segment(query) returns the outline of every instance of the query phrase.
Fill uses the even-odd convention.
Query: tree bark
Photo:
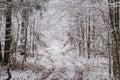
[[[27,37],[28,32],[27,34],[28,28],[28,24],[29,10],[25,8],[22,10],[22,26],[21,31],[22,37],[21,41],[22,47],[22,52],[26,53],[23,55],[22,66],[23,70],[25,68],[23,67],[25,60],[26,62],[27,50],[27,41],[28,37],[27,39],[28,35]],[[24,4],[24,0],[21,0],[21,3]]]
[[[8,62],[10,50],[12,40],[11,33],[11,16],[12,12],[11,7],[11,0],[7,0],[8,4],[9,3],[7,7],[6,16],[6,24],[5,37],[5,43],[4,56],[4,64],[8,64]]]
[[[2,50],[1,41],[0,44],[0,62],[2,62]]]
[[[109,35],[109,31],[108,33],[108,38],[107,36],[108,40],[108,44],[107,42],[108,48],[109,60],[109,79],[111,79],[111,55],[110,48]]]
[[[25,60],[26,62],[27,49],[27,36],[28,22],[28,15],[27,17],[28,13],[27,15],[27,9],[24,9],[22,14],[23,14],[22,18],[23,18],[22,26],[23,30],[22,35],[23,35],[22,44],[22,50],[24,51],[21,51],[25,53],[23,57],[22,63],[22,67],[23,67]]]
[[[90,22],[90,17],[89,15],[88,27],[88,35],[87,46],[88,58],[89,60],[90,58],[90,31],[91,33],[90,25],[91,27]],[[89,12],[90,14],[90,9]]]
[[[113,72],[114,78],[118,78],[120,80],[120,59],[119,61],[120,57],[120,51],[119,53],[120,47],[120,35],[119,20],[119,0],[109,0],[107,1],[111,4],[113,3],[116,4],[112,6],[112,5],[109,5],[109,11],[110,23],[110,27],[111,27],[113,31],[112,32],[113,44],[112,42],[113,46],[111,47],[113,47],[113,51],[111,52],[115,52],[113,54]]]

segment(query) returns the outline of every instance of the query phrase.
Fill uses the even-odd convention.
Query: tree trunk
[[[27,50],[27,34],[28,28],[28,24],[29,10],[25,8],[22,10],[22,18],[23,22],[22,20],[22,26],[21,30],[22,38],[21,42],[22,46],[22,52],[24,53],[22,63],[22,67],[24,70],[24,65],[23,67],[25,60],[26,62]],[[24,4],[24,0],[21,0],[21,3]]]
[[[108,48],[109,60],[109,79],[111,79],[111,54],[110,49],[109,36],[109,31],[108,34],[108,44],[107,42]]]
[[[11,16],[12,12],[11,8],[11,0],[7,0],[8,3],[10,3],[7,7],[6,16],[6,24],[5,37],[5,43],[4,56],[4,64],[8,64],[8,62],[10,50],[12,40],[11,33]]]
[[[33,29],[32,34],[33,34],[33,39],[32,39],[33,41],[32,41],[32,53],[33,53],[33,57],[35,56],[35,36],[34,36],[34,32],[35,32],[35,22],[33,23],[33,28],[32,29]],[[35,21],[35,20],[34,20]]]
[[[14,46],[15,50],[14,48],[15,58],[14,62],[16,65],[16,58],[17,54],[16,56],[17,52],[17,49],[19,36],[20,26],[18,16],[17,15],[15,16],[16,18],[18,26],[18,27],[17,31],[18,29],[17,37],[15,43],[15,48]]]
[[[85,32],[84,34],[85,31],[84,26],[81,25],[81,29],[82,39],[82,51],[84,58],[85,56]]]
[[[88,27],[88,35],[87,46],[88,58],[89,60],[90,58],[90,31],[91,33],[90,26],[90,17],[89,15]],[[90,9],[89,12],[90,14]]]
[[[1,41],[0,44],[0,62],[2,62],[2,50]]]
[[[120,80],[120,60],[119,62],[120,55],[120,51],[119,53],[120,47],[120,35],[119,20],[119,0],[108,0],[108,1],[110,4],[115,3],[115,5],[109,5],[109,10],[110,24],[111,26],[109,27],[111,27],[113,31],[112,32],[113,38],[112,36],[113,40],[113,47],[112,45],[113,49],[113,53],[114,51],[113,56],[113,72],[114,78],[118,78]]]
[[[27,17],[28,13],[27,15],[27,9],[24,9],[23,12],[23,17],[22,15],[23,20],[22,25],[23,32],[22,33],[23,37],[22,42],[22,50],[24,51],[21,51],[25,53],[23,57],[22,64],[22,68],[25,61],[26,61],[27,49],[27,36],[28,22],[28,15]]]

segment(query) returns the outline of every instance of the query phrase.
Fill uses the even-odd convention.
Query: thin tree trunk
[[[84,34],[85,31],[83,26],[81,24],[81,28],[82,40],[82,49],[83,55],[85,58],[85,32]]]
[[[34,19],[33,28],[33,32],[32,30],[33,36],[32,48],[33,58],[35,55],[35,51],[34,53],[35,47],[35,35],[34,37],[35,33],[34,35],[35,31],[35,21]]]
[[[110,49],[109,36],[109,32],[108,35],[108,48],[109,60],[109,79],[111,79],[111,56]]]
[[[23,52],[26,54],[23,55],[22,66],[23,67],[25,60],[26,62],[27,50],[27,36],[28,24],[28,18],[27,14],[28,16],[27,11],[25,8],[23,11],[23,20],[22,25],[23,23],[22,28],[24,29],[23,32],[23,37],[24,35],[23,39],[23,43],[22,41],[23,47],[22,45],[23,48]]]
[[[31,54],[32,50],[32,28],[33,26],[31,24],[29,31],[30,29],[29,36],[29,41],[30,39],[29,44],[29,50]]]
[[[0,39],[0,62],[2,62],[2,48],[1,41],[1,37]],[[0,30],[1,32],[2,22],[2,11],[0,9]]]
[[[17,20],[18,27],[17,32],[18,30],[17,37],[15,43],[15,47],[14,51],[15,55],[15,65],[16,63],[16,58],[17,54],[16,56],[18,42],[19,36],[20,27],[19,20],[16,14],[15,16]]]
[[[81,54],[81,46],[80,33],[80,25],[79,24],[80,22],[78,18],[78,22],[77,31],[77,37],[78,37],[77,41],[79,52],[79,57]]]
[[[88,23],[89,21],[88,26],[88,37],[87,46],[88,58],[89,60],[90,58],[90,31],[91,33],[90,28],[90,17],[89,15],[89,19]],[[90,13],[90,10],[89,11]]]
[[[33,39],[32,48],[33,57],[36,55],[34,54],[35,52],[34,53],[35,47],[35,42],[34,44],[35,40],[35,37],[33,35]]]
[[[1,41],[0,44],[0,62],[2,62],[2,50]]]

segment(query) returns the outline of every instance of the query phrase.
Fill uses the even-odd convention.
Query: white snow
[[[52,0],[50,4],[49,3],[50,8],[48,8],[49,10],[44,14],[43,15],[44,19],[43,20],[39,20],[38,16],[37,16],[39,13],[34,14],[34,17],[37,18],[36,26],[37,26],[39,32],[39,28],[41,28],[41,30],[45,37],[44,36],[44,40],[47,45],[48,46],[44,47],[38,46],[38,49],[37,49],[34,57],[28,56],[27,58],[27,62],[25,62],[25,67],[27,67],[23,70],[22,71],[20,64],[21,66],[22,59],[23,57],[18,54],[17,55],[18,67],[15,69],[11,70],[12,75],[12,79],[10,80],[74,80],[76,79],[75,76],[79,76],[79,73],[83,72],[83,80],[103,80],[105,79],[110,80],[108,79],[109,75],[109,63],[107,58],[100,57],[88,59],[86,57],[80,56],[79,56],[77,51],[75,49],[71,49],[71,45],[68,43],[65,47],[64,44],[67,39],[66,34],[67,31],[69,26],[68,25],[67,17],[61,18],[66,12],[61,6],[60,8],[61,1],[59,0]],[[5,67],[0,67],[0,80],[3,80],[7,78],[7,74],[6,69]],[[86,7],[93,7],[93,5],[86,5]],[[57,6],[55,8],[55,3]],[[59,8],[61,10],[56,10]],[[44,28],[47,27],[48,27],[48,29]],[[39,22],[41,23],[43,24],[39,24]],[[64,5],[63,2],[62,5]],[[65,5],[67,6],[66,8],[69,6]],[[97,43],[101,41],[96,42]],[[85,5],[80,5],[83,6]],[[99,7],[98,4],[97,6]],[[100,6],[103,7],[105,6]],[[33,21],[35,20],[30,20]],[[58,5],[56,4],[60,4]]]

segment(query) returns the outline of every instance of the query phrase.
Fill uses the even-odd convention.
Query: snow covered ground
[[[64,53],[67,49],[68,46],[64,47],[63,46],[59,41],[53,41],[49,47],[43,50],[40,50],[38,54],[33,58],[34,57],[29,57],[27,58],[27,62],[25,64],[26,68],[23,70],[19,68],[15,69],[16,70],[11,70],[12,75],[12,79],[10,80],[80,80],[76,78],[81,75],[83,76],[83,80],[103,80],[107,79],[108,80],[108,60],[107,60],[104,58],[100,58],[98,59],[92,58],[89,60],[83,57],[78,57],[80,56],[75,55],[74,51],[70,51],[70,52],[64,54]],[[0,67],[0,80],[3,80],[7,78],[7,76],[6,69],[4,67]]]

